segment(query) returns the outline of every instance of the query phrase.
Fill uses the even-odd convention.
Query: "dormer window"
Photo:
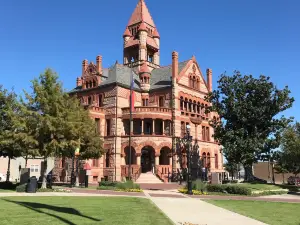
[[[154,59],[153,55],[148,55],[148,61],[152,63],[153,63],[153,57]]]

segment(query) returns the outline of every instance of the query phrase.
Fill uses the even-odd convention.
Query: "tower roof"
[[[147,28],[145,23],[143,21],[139,27],[139,31],[147,31]]]
[[[139,73],[141,74],[144,73],[150,73],[150,71],[148,67],[146,62],[144,62],[140,69]]]
[[[126,29],[123,35],[123,37],[128,37],[132,36],[127,26]]]
[[[144,22],[148,24],[153,27],[155,27],[155,26],[154,22],[146,5],[144,0],[139,0],[139,1],[129,21],[127,26],[129,26],[142,22]]]

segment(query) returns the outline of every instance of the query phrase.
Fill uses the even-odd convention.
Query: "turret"
[[[139,72],[140,82],[140,86],[143,91],[149,91],[150,87],[150,76],[151,74],[146,62],[144,62],[141,67]]]

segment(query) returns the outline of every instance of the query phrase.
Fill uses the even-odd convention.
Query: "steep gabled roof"
[[[150,90],[153,90],[162,88],[171,87],[172,68],[172,65],[168,65],[170,66],[167,66],[159,68],[152,70],[151,74],[150,83]],[[178,72],[180,73],[185,67],[189,61],[189,60],[181,62],[178,65]]]
[[[144,0],[139,0],[139,1],[129,21],[127,26],[130,26],[139,23],[144,22],[148,24],[153,27],[155,27],[155,26],[154,22],[146,5]]]

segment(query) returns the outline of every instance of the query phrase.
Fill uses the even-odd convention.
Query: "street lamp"
[[[187,176],[188,175],[187,179],[188,187],[188,192],[187,194],[191,195],[193,194],[192,190],[192,186],[191,171],[191,148],[192,136],[190,136],[190,125],[188,124],[187,123],[186,128],[187,134],[185,138],[186,138],[187,142],[187,149],[186,147],[187,154],[188,172]]]

